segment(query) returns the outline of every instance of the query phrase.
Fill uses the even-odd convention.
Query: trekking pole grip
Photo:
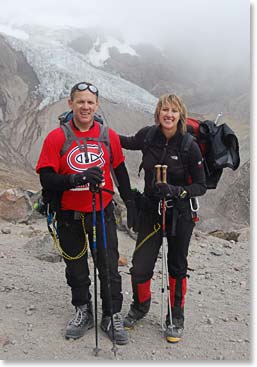
[[[162,182],[161,177],[161,166],[162,165],[158,164],[156,166],[155,164],[156,176],[156,182],[157,184]]]
[[[162,174],[162,183],[167,183],[167,167],[169,166],[165,165],[163,165],[161,166]]]

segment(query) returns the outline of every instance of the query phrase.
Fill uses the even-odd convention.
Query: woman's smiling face
[[[159,122],[162,129],[171,131],[176,132],[178,123],[180,118],[180,112],[177,106],[173,103],[164,103],[160,110],[159,117]]]

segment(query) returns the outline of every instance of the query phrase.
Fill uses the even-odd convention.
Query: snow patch
[[[96,67],[100,67],[104,65],[104,64],[109,57],[110,59],[110,49],[113,48],[117,48],[120,53],[123,54],[128,54],[134,56],[138,56],[138,55],[134,49],[127,44],[123,43],[116,39],[112,37],[108,37],[106,42],[101,43],[99,36],[90,51],[87,53],[86,57],[86,61],[90,63],[92,65]]]

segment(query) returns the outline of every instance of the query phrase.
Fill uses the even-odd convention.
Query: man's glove
[[[127,210],[127,225],[129,229],[132,228],[134,232],[138,232],[138,212],[134,199],[130,199],[125,202],[125,203]]]
[[[187,197],[187,192],[183,187],[179,186],[172,185],[164,183],[159,183],[157,184],[156,185],[158,194],[162,197],[166,197],[164,198],[169,199],[176,198],[183,199]]]
[[[70,175],[70,182],[73,188],[74,187],[84,185],[88,183],[94,185],[101,184],[103,180],[104,176],[103,175],[103,171],[98,167],[92,167],[80,173]]]

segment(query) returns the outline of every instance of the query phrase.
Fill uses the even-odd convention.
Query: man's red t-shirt
[[[63,175],[80,173],[89,168],[95,166],[100,167],[104,173],[104,179],[102,187],[113,191],[113,184],[110,171],[110,159],[107,147],[102,141],[99,148],[98,142],[87,140],[87,149],[89,162],[85,162],[85,153],[81,152],[75,140],[63,156],[60,155],[61,149],[65,141],[65,136],[63,130],[59,127],[50,132],[45,139],[36,168],[37,174],[41,168],[48,167],[53,168],[55,172]],[[92,212],[92,194],[89,190],[89,185],[88,184],[64,191],[61,202],[61,210],[72,210],[86,212]],[[112,129],[108,129],[110,141],[110,147],[112,154],[112,165],[114,169],[120,165],[125,159],[123,155],[118,135]],[[75,135],[79,138],[97,138],[100,134],[100,124],[95,121],[92,127],[87,132],[82,132],[74,128],[72,121],[69,121]],[[106,207],[112,199],[112,194],[103,191],[103,206]],[[96,210],[99,211],[100,209],[99,195],[97,193],[96,198]],[[79,141],[83,144],[83,139]]]

